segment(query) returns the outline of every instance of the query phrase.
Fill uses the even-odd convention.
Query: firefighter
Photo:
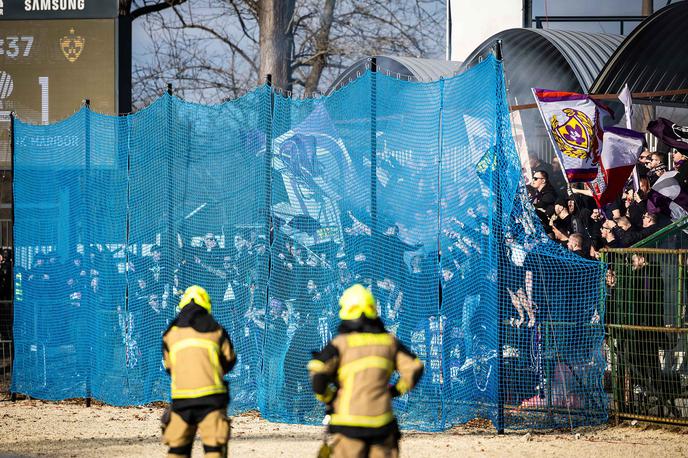
[[[198,286],[190,286],[185,291],[179,303],[179,313],[163,336],[163,347],[164,365],[171,377],[171,406],[163,417],[163,443],[169,446],[168,457],[190,457],[197,428],[203,444],[205,457],[219,458],[227,456],[227,444],[230,434],[230,422],[226,415],[229,400],[227,384],[223,378],[232,368],[236,359],[232,344],[226,331],[211,316],[211,300],[206,290]]]
[[[319,353],[315,353],[308,365],[312,386],[317,399],[327,404],[330,412],[329,431],[332,435],[332,447],[335,458],[357,457],[398,457],[400,433],[397,422],[392,411],[392,398],[407,392],[415,386],[423,373],[423,364],[391,334],[387,333],[378,315],[374,298],[370,291],[359,283],[345,290],[339,301],[341,323],[338,334]],[[399,371],[399,381],[393,386],[387,385],[394,370]]]

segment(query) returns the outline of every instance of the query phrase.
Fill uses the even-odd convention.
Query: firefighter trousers
[[[198,430],[204,449],[204,457],[209,458],[227,458],[227,446],[230,436],[230,421],[226,416],[225,409],[211,410],[196,424],[187,422],[181,415],[174,411],[170,412],[169,421],[163,428],[163,443],[169,446],[168,458],[190,458],[195,435]]]
[[[335,434],[332,440],[333,458],[398,458],[399,454],[398,440],[395,434],[390,434],[383,442],[374,442],[348,437],[342,434]]]

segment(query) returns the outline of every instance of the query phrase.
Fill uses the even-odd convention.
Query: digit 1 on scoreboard
[[[38,82],[41,87],[41,123],[46,126],[49,122],[49,77],[39,77]]]

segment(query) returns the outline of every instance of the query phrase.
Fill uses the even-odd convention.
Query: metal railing
[[[5,400],[10,398],[10,389],[12,369],[13,355],[12,322],[12,300],[0,300],[0,400]]]
[[[618,22],[619,26],[619,35],[625,35],[625,23],[633,23],[634,26],[646,19],[646,16],[535,16],[533,19],[536,28],[541,29],[543,28],[543,24],[559,22],[576,22],[580,23],[601,22]]]
[[[688,287],[688,249],[627,248],[602,250],[602,258],[609,266],[604,286],[608,292],[606,302],[605,324],[607,333],[608,361],[612,384],[613,401],[611,405],[611,415],[618,419],[625,418],[688,425],[688,328],[686,310]]]

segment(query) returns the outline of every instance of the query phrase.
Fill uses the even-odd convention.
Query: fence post
[[[264,317],[268,317],[269,292],[270,276],[272,269],[272,253],[271,249],[274,239],[274,230],[271,211],[272,197],[272,157],[273,153],[272,142],[274,107],[274,88],[272,78],[272,74],[267,74],[265,83],[269,89],[268,115],[265,136],[265,157],[263,166],[266,176],[266,193],[264,205],[267,228],[267,239],[270,249],[268,257],[267,273],[265,286]],[[256,387],[258,410],[264,415],[267,410],[267,405],[265,396],[264,377],[264,354],[268,331],[266,327],[261,344],[261,348],[256,349],[259,353],[258,380],[255,381]]]
[[[377,130],[377,62],[376,57],[371,57],[371,103],[370,110],[371,116],[370,139],[371,157],[370,155],[371,165],[371,175],[370,179],[371,197],[371,238],[373,242],[371,249],[376,251],[377,244],[375,242],[378,232],[377,191],[377,142],[376,138]],[[376,254],[372,259],[379,260]]]
[[[498,62],[498,75],[497,80],[498,84],[496,120],[496,140],[494,180],[494,189],[497,206],[493,235],[497,246],[497,266],[496,282],[497,312],[497,349],[498,369],[497,416],[496,427],[498,434],[504,434],[504,409],[505,387],[503,353],[504,341],[503,322],[504,316],[503,297],[504,289],[501,283],[503,274],[502,270],[505,266],[503,247],[504,242],[502,233],[503,215],[503,204],[501,194],[501,187],[502,155],[503,143],[502,138],[504,126],[502,124],[501,97],[504,92],[502,84],[505,79],[503,72],[502,40],[497,40],[495,44],[495,56]]]
[[[14,271],[16,259],[16,249],[14,229],[15,215],[15,199],[14,188],[15,166],[15,120],[16,116],[15,112],[10,112],[10,129],[9,133],[10,139],[10,166],[12,175],[12,179],[10,184],[11,204],[11,238],[12,242],[11,261],[11,275],[13,287],[12,289],[11,316],[15,315],[15,289],[16,281]],[[14,358],[14,335],[11,331],[10,348],[10,378],[12,374]],[[17,396],[15,392],[10,392],[10,397],[12,402],[16,402]]]
[[[684,269],[684,257],[682,252],[679,252],[678,257],[678,285],[677,312],[677,316],[675,324],[678,327],[682,327],[683,315],[683,305],[684,301],[683,299],[684,291],[683,287]]]
[[[443,149],[444,95],[444,90],[445,82],[444,77],[440,77],[439,84],[439,101],[440,99],[438,126],[438,145],[437,184],[438,188],[437,199],[438,203],[437,214],[437,252],[436,265],[441,265],[441,256],[442,248],[439,235],[442,229],[442,192],[443,194],[442,181]],[[445,390],[443,386],[440,392],[440,402],[439,409],[440,427],[444,430],[446,421],[445,396]],[[438,311],[438,316],[442,317],[442,281],[441,276],[438,276],[438,301],[437,305]],[[445,367],[444,354],[444,350],[440,354],[441,367]],[[444,340],[442,345],[444,347]]]
[[[161,240],[161,253],[165,253],[172,266],[175,266],[177,261],[177,249],[178,245],[176,240],[177,226],[177,220],[174,216],[174,192],[176,180],[174,178],[174,165],[175,161],[174,146],[176,143],[173,137],[178,130],[174,128],[176,121],[175,108],[173,98],[173,87],[171,83],[167,83],[166,118],[166,123],[167,135],[166,140],[167,172],[167,187],[166,191],[167,201],[167,222],[166,239]],[[174,268],[168,270],[165,276],[164,282],[169,285],[169,289],[168,301],[173,301],[174,296],[172,290],[174,283]],[[187,150],[185,154],[191,154]]]
[[[267,232],[268,240],[271,246],[273,240],[271,211],[272,185],[272,136],[273,122],[274,100],[274,91],[271,74],[266,74],[266,84],[270,91],[269,104],[269,110],[266,129],[265,161],[264,168],[266,175],[266,196],[265,207],[267,222]]]
[[[85,157],[85,162],[86,202],[86,229],[84,232],[84,237],[88,243],[84,243],[85,248],[93,242],[92,231],[93,226],[92,209],[89,201],[91,181],[91,112],[89,99],[83,99],[83,106],[86,110],[84,123],[85,131],[84,135],[85,141],[84,147]],[[86,407],[91,407],[92,389],[91,385],[92,381],[91,373],[93,369],[91,366],[86,372]],[[92,350],[89,350],[88,362],[93,361]],[[91,308],[90,304],[86,305]],[[99,319],[97,316],[95,319]]]

